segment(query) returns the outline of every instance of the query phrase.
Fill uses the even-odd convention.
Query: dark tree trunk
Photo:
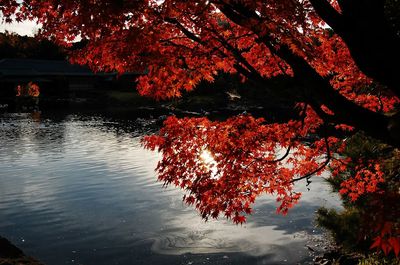
[[[388,87],[394,93],[400,97],[400,88],[399,69],[398,65],[400,60],[400,39],[394,28],[389,25],[389,22],[385,16],[385,0],[340,0],[339,3],[343,12],[339,13],[331,7],[327,0],[310,0],[317,12],[321,17],[344,41],[348,47],[353,58],[361,71],[378,82]]]

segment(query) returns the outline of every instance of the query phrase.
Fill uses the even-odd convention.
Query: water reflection
[[[26,113],[20,114],[4,115],[0,120],[2,144],[0,151],[3,153],[8,152],[7,154],[11,161],[20,159],[23,160],[34,154],[39,155],[43,152],[62,153],[63,149],[65,134],[65,127],[63,122],[57,122],[47,119],[42,120],[37,112],[32,114]]]
[[[264,197],[257,202],[255,213],[246,225],[237,226],[223,220],[204,223],[193,208],[182,205],[182,193],[174,188],[162,189],[162,183],[157,183],[154,169],[160,154],[144,150],[140,145],[140,135],[153,129],[156,121],[139,119],[132,121],[114,120],[93,116],[65,115],[42,116],[34,121],[30,115],[6,115],[0,118],[0,234],[7,237],[20,246],[29,254],[37,257],[47,264],[205,264],[294,264],[298,262],[304,264],[311,259],[305,245],[320,235],[312,223],[313,213],[321,205],[339,207],[338,199],[327,192],[327,188],[323,182],[317,180],[308,192],[303,184],[298,187],[306,191],[299,206],[284,217],[275,214],[274,198]]]

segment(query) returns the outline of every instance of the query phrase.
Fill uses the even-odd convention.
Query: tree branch
[[[344,26],[344,21],[341,14],[332,7],[330,3],[326,0],[310,0],[310,1],[313,6],[315,10],[324,21],[336,32],[340,32]]]
[[[190,39],[203,45],[204,45],[204,42],[198,37],[193,33],[190,31],[180,23],[177,19],[173,18],[165,18],[165,21],[172,24],[176,25],[182,32],[186,36]]]
[[[325,141],[326,149],[326,153],[327,153],[325,162],[318,167],[318,168],[311,172],[303,176],[296,178],[292,179],[290,183],[293,183],[299,181],[303,179],[307,179],[307,180],[315,174],[316,174],[325,168],[329,163],[331,159],[331,155],[330,151],[329,142],[326,136],[324,137]]]

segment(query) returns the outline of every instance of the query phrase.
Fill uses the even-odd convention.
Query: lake
[[[302,201],[285,216],[275,214],[276,204],[274,198],[265,196],[258,199],[254,208],[254,213],[243,226],[235,225],[224,219],[204,222],[194,208],[182,204],[183,191],[172,187],[165,188],[158,182],[154,169],[161,154],[143,149],[140,143],[141,136],[157,128],[157,119],[147,118],[116,119],[94,114],[42,114],[41,115],[21,114],[0,114],[0,235],[7,238],[30,255],[49,265],[72,264],[92,265],[165,264],[311,264],[313,257],[329,244],[321,230],[315,227],[314,213],[321,206],[339,208],[340,202],[337,195],[330,192],[330,188],[322,178],[315,178],[308,188],[304,182],[298,184],[298,190],[303,191]]]

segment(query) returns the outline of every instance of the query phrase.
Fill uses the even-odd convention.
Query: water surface
[[[329,192],[329,187],[320,179],[315,179],[308,191],[304,183],[299,183],[299,189],[304,191],[302,202],[285,217],[275,214],[276,205],[273,198],[264,196],[257,201],[254,215],[249,218],[247,225],[237,226],[225,220],[204,222],[193,208],[182,205],[182,192],[174,188],[162,189],[162,183],[157,182],[154,169],[160,155],[142,148],[139,139],[157,121],[149,119],[115,120],[93,115],[57,115],[3,114],[0,118],[0,235],[5,236],[29,254],[49,265],[70,264],[96,265],[129,264],[306,264],[312,261],[313,254],[307,246],[319,251],[325,242],[320,230],[314,227],[314,213],[320,206],[339,207],[338,198]]]

